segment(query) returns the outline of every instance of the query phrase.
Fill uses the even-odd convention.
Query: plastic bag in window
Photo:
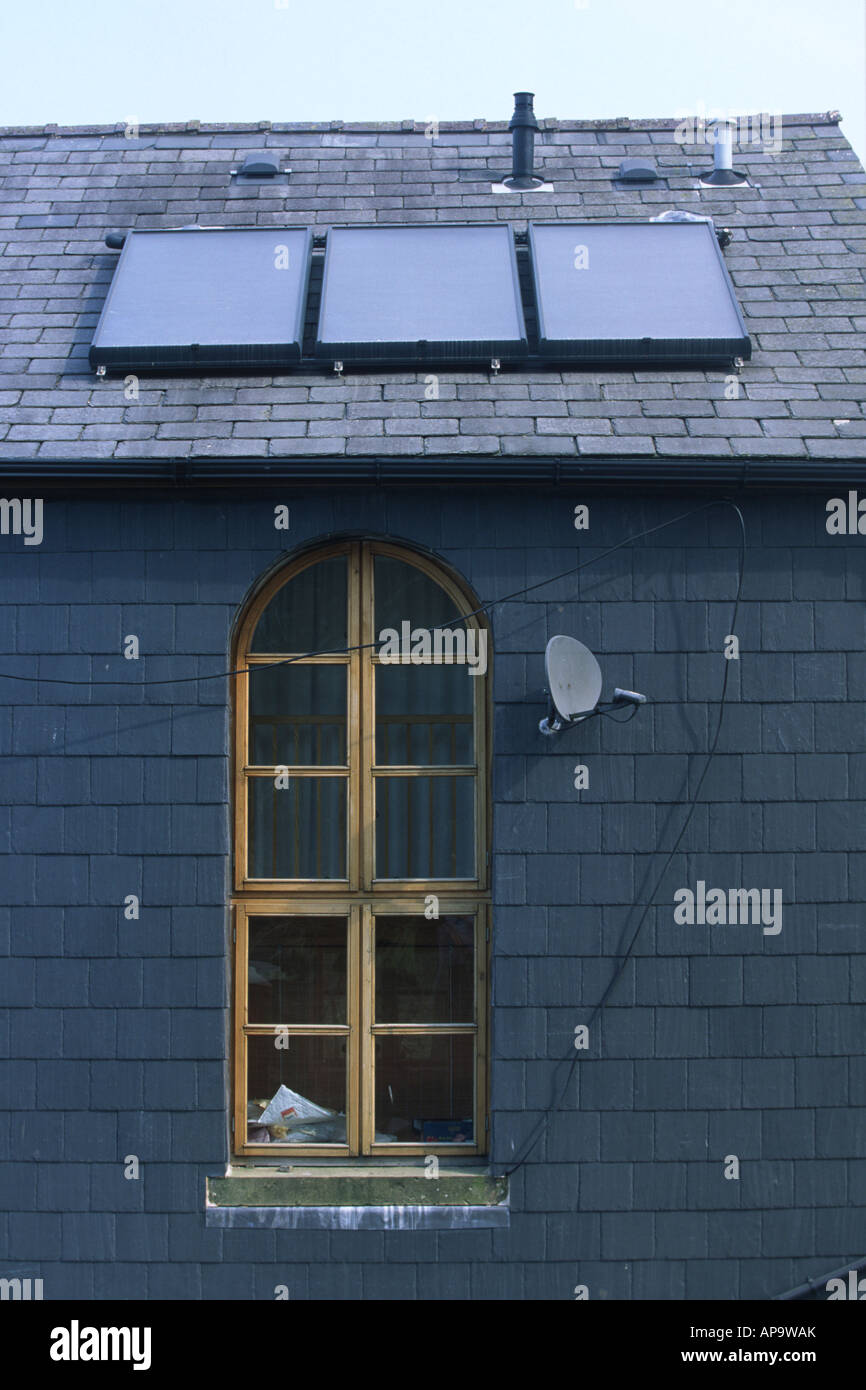
[[[256,1122],[262,1125],[283,1125],[290,1129],[300,1127],[303,1121],[318,1119],[325,1120],[335,1116],[336,1112],[319,1106],[282,1084]]]

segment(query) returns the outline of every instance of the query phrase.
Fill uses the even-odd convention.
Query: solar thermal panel
[[[297,361],[301,355],[305,303],[313,235],[307,228],[199,229],[129,232],[90,348],[90,365],[118,370],[283,367]]]
[[[529,234],[533,279],[538,313],[539,345],[541,357],[577,363],[611,362],[659,364],[681,361],[709,366],[751,356],[751,345],[713,227],[707,222],[600,223],[530,223]]]
[[[479,224],[467,226],[390,226],[335,228],[328,233],[316,349],[317,356],[372,364],[479,361],[495,357],[509,361],[524,357],[527,347],[512,231],[508,226]]]

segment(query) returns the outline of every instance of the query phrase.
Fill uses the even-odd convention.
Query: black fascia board
[[[66,460],[7,459],[0,464],[0,491],[15,482],[35,492],[112,492],[132,489],[247,490],[283,486],[330,487],[341,483],[350,486],[448,487],[529,486],[548,488],[578,484],[598,489],[626,483],[645,491],[717,488],[787,492],[819,490],[829,494],[842,487],[864,486],[866,462],[862,459],[822,459],[747,457],[703,459],[650,456],[498,456],[371,456],[319,455],[306,458],[217,457]]]

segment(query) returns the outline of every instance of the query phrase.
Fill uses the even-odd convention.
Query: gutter
[[[255,486],[432,486],[439,485],[473,487],[487,485],[552,488],[567,485],[601,488],[629,482],[647,492],[699,487],[757,491],[827,490],[866,481],[866,462],[861,459],[803,459],[769,458],[705,459],[641,456],[523,457],[466,455],[388,457],[321,455],[300,458],[220,457],[149,458],[113,460],[7,459],[0,463],[0,489],[7,491],[11,483],[45,492],[77,490],[244,488]]]

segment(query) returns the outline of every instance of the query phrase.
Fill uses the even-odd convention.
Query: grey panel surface
[[[478,359],[493,355],[511,358],[525,354],[526,340],[512,232],[507,226],[472,226],[335,228],[328,235],[316,354],[373,362]]]
[[[577,360],[728,360],[736,356],[750,357],[750,344],[713,228],[707,223],[599,223],[583,224],[530,224],[529,233],[542,355]]]
[[[202,229],[129,232],[91,346],[90,363],[117,368],[283,365],[299,359],[312,239],[308,229],[271,228],[267,229]]]

